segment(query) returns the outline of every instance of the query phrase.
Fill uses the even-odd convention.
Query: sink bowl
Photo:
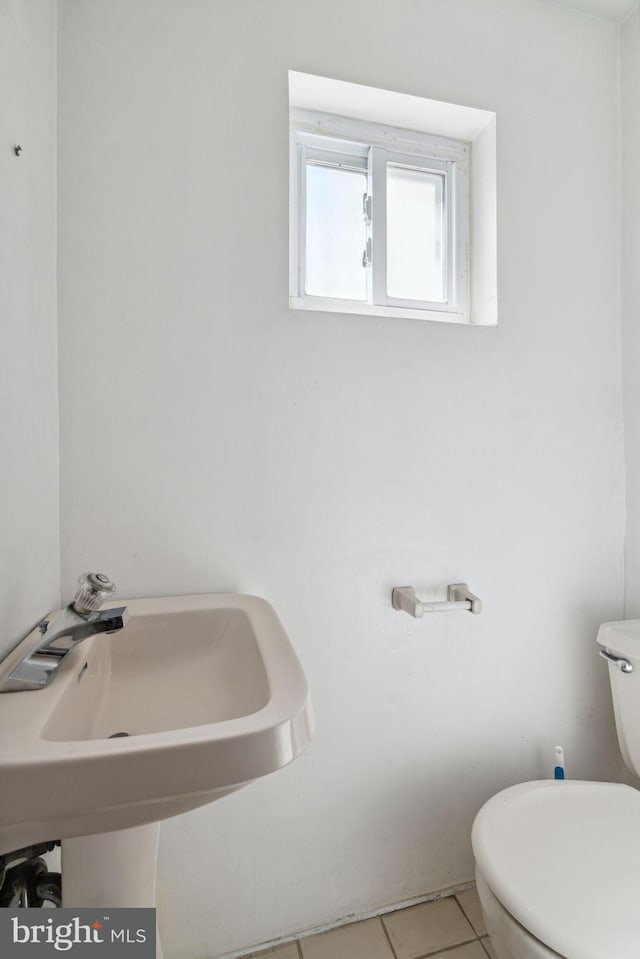
[[[311,734],[311,709],[306,676],[274,610],[264,599],[248,595],[220,594],[119,601],[127,604],[131,618],[122,632],[85,639],[66,655],[50,685],[41,690],[0,694],[0,854],[41,841],[105,833],[153,823],[212,801],[291,762],[308,746]],[[0,680],[35,644],[41,633],[36,629],[0,665]]]

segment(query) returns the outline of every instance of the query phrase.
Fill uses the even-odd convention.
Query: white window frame
[[[291,110],[290,203],[290,305],[292,309],[364,314],[376,316],[405,317],[463,323],[470,323],[470,248],[469,143],[448,138],[300,108]],[[367,301],[325,298],[305,293],[306,233],[306,164],[309,159],[366,170],[368,174],[368,193],[372,198],[371,215],[367,223],[367,240],[371,240],[370,264],[367,268]],[[386,210],[386,163],[442,174],[445,178],[445,301],[434,302],[392,298],[387,295]]]

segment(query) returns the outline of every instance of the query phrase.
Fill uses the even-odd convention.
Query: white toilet
[[[640,959],[640,791],[622,784],[548,780],[521,784],[498,793],[485,804],[476,817],[472,833],[478,891],[491,941],[498,959]],[[608,660],[618,738],[627,767],[640,779],[640,620],[602,624],[598,634],[601,655]]]

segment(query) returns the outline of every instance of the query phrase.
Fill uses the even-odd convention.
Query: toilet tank
[[[599,629],[597,641],[603,649],[609,664],[609,676],[611,687],[618,740],[625,765],[640,779],[640,620],[628,620],[628,621],[605,623]],[[631,667],[631,671],[625,671],[620,667],[625,665],[625,660]],[[615,660],[623,661],[616,664]]]

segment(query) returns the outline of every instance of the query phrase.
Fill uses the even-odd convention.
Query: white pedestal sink
[[[63,905],[67,907],[110,909],[116,907],[156,907],[156,866],[160,823],[152,824],[96,835],[62,839]],[[159,931],[156,927],[156,959],[163,959]]]
[[[49,687],[0,695],[0,852],[9,852],[40,841],[62,839],[63,901],[64,906],[155,905],[155,862],[158,827],[148,825],[215,800],[293,761],[310,742],[312,722],[308,685],[299,660],[272,607],[263,599],[247,595],[215,594],[125,601],[131,618],[122,632],[85,639],[66,655]],[[41,635],[36,629],[0,665],[0,682],[26,654]]]

